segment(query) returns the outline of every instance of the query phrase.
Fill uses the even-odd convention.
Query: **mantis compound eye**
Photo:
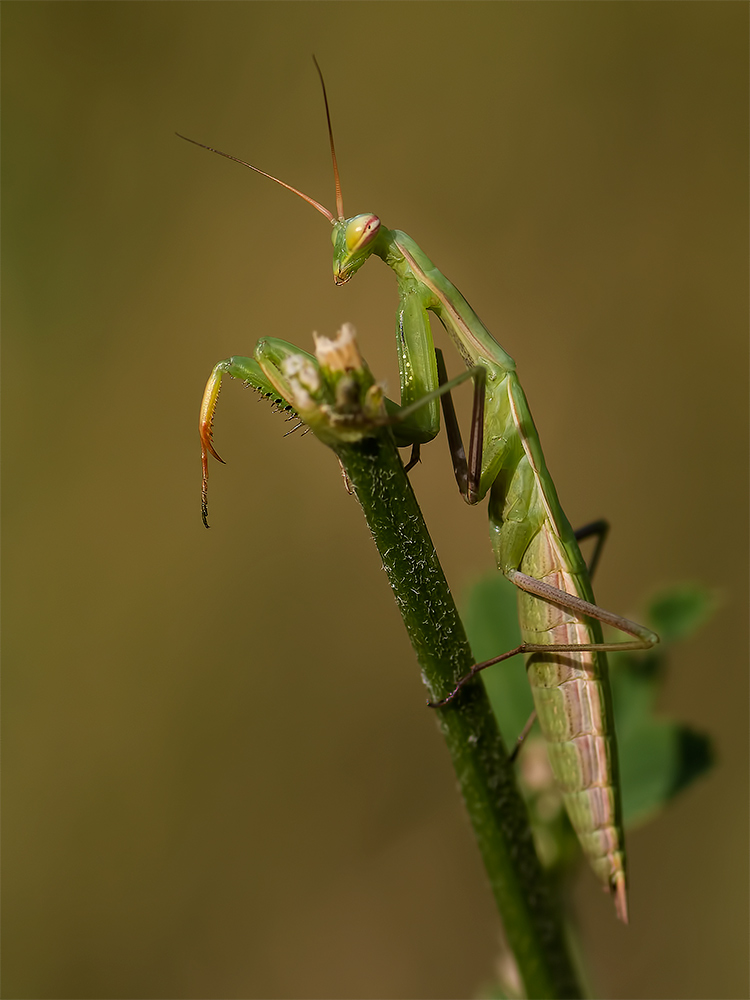
[[[363,248],[374,239],[379,230],[381,223],[377,216],[370,214],[364,214],[355,217],[350,220],[347,226],[345,235],[346,245],[349,252],[353,253]]]

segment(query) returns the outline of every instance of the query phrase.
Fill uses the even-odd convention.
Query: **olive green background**
[[[605,515],[614,525],[596,585],[602,605],[635,616],[645,595],[667,582],[699,579],[719,590],[723,606],[692,644],[675,651],[662,709],[716,736],[718,768],[655,822],[629,836],[632,926],[623,929],[590,873],[582,868],[574,894],[597,995],[628,997],[747,996],[747,196],[747,5],[731,3],[3,3],[4,593],[4,995],[8,997],[468,997],[494,976],[498,921],[413,656],[356,503],[343,490],[335,459],[310,436],[284,438],[285,423],[234,383],[221,394],[215,441],[228,466],[211,468],[212,531],[200,525],[198,400],[212,364],[273,334],[310,349],[311,336],[352,320],[374,372],[397,394],[393,277],[376,261],[343,290],[332,286],[328,223],[278,186],[174,137],[175,129],[254,161],[332,207],[333,192],[322,101],[310,55],[315,52],[327,76],[348,215],[369,210],[418,239],[516,360],[562,502],[574,525]],[[443,439],[428,447],[412,478],[455,592],[492,566],[484,513],[459,500]]]

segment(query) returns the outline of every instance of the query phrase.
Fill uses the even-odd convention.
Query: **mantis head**
[[[381,223],[378,217],[370,213],[365,213],[346,220],[335,220],[332,238],[334,248],[333,261],[334,282],[338,285],[345,283],[357,271],[373,252]]]

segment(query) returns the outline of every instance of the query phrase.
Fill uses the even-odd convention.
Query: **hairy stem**
[[[516,786],[514,773],[480,678],[467,683],[455,700],[436,712],[437,721],[446,740],[510,946],[514,954],[528,998],[577,997],[581,994],[566,946],[556,903],[534,850],[526,809]],[[421,667],[431,702],[442,699],[469,670],[474,661],[463,627],[419,507],[390,434],[384,431],[355,443],[334,445],[365,515]]]

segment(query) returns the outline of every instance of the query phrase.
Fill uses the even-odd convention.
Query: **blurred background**
[[[372,369],[397,394],[393,276],[376,261],[343,289],[333,287],[328,223],[278,186],[174,137],[175,129],[258,164],[332,207],[334,199],[323,104],[311,53],[326,73],[348,215],[371,210],[416,238],[515,358],[561,499],[573,525],[606,515],[614,525],[596,583],[602,605],[636,617],[646,595],[672,581],[699,580],[719,590],[722,608],[696,639],[675,652],[661,709],[715,735],[719,766],[656,821],[630,835],[631,927],[624,929],[586,868],[575,890],[584,948],[598,995],[617,997],[747,996],[748,779],[747,542],[747,6],[739,4],[263,3],[44,3],[3,5],[3,79],[5,659],[4,995],[10,997],[470,997],[494,977],[499,922],[417,667],[359,509],[343,489],[334,457],[310,436],[283,438],[287,425],[236,383],[226,386],[216,420],[216,445],[228,464],[211,468],[212,531],[201,525],[198,401],[213,363],[273,334],[310,350],[311,336],[353,321]],[[492,566],[484,509],[469,510],[457,494],[444,439],[426,448],[412,479],[455,593]]]

